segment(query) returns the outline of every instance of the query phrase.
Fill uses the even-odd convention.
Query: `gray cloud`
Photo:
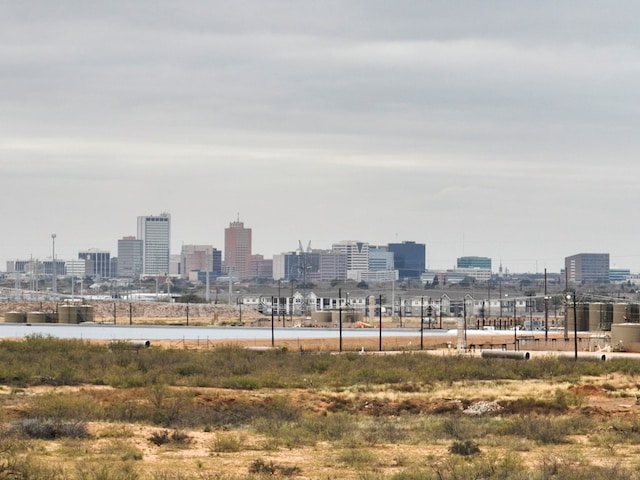
[[[61,252],[72,258],[78,248],[100,247],[115,251],[116,238],[134,233],[136,215],[171,211],[174,224],[174,243],[222,243],[223,228],[239,213],[254,230],[255,249],[268,256],[296,246],[299,237],[321,247],[347,237],[383,243],[407,238],[428,243],[434,266],[450,266],[460,254],[489,255],[514,269],[560,268],[564,256],[586,250],[609,251],[616,264],[640,270],[640,259],[630,221],[635,214],[639,115],[640,45],[635,21],[639,8],[633,2],[500,2],[266,1],[107,2],[66,1],[6,2],[0,22],[0,187],[10,201],[2,210],[12,228],[0,253],[0,258],[48,254],[49,232],[57,230]]]

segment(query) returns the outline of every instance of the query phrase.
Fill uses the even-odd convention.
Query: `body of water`
[[[80,324],[24,324],[0,323],[0,337],[7,338],[23,338],[30,335],[42,335],[60,338],[98,340],[150,340],[260,340],[271,339],[272,331],[271,327],[227,327],[175,326]],[[294,339],[339,338],[339,328],[289,328],[277,327],[273,329],[274,339]],[[373,328],[355,329],[342,329],[343,338],[362,337],[377,337],[381,334],[378,329]],[[383,329],[382,336],[394,337],[399,336],[419,336],[421,331],[410,329]],[[424,330],[424,336],[448,335],[446,331],[438,330]]]

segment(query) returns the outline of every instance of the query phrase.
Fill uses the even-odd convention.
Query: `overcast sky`
[[[582,252],[611,253],[611,266],[640,272],[640,249],[637,224],[640,170],[640,4],[632,1],[560,1],[276,0],[24,1],[0,0],[0,181],[2,225],[0,261],[52,255],[51,233],[56,233],[56,258],[76,258],[79,250],[98,247],[117,255],[117,239],[136,234],[136,216],[169,212],[172,216],[172,253],[179,253],[182,244],[209,244],[224,249],[224,228],[239,216],[253,231],[253,251],[267,256],[296,249],[299,241],[320,249],[347,238],[377,244],[409,240],[426,244],[429,268],[450,268],[461,255],[488,256],[511,271],[559,272],[566,256]]]

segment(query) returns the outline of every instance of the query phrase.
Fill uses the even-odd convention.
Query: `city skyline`
[[[513,272],[561,271],[566,256],[584,252],[609,252],[612,267],[640,272],[640,252],[635,225],[640,143],[640,36],[636,24],[640,6],[632,3],[536,2],[430,2],[366,0],[289,3],[281,0],[199,1],[80,2],[61,0],[53,3],[7,2],[0,20],[1,49],[0,148],[3,233],[0,260],[52,257],[51,234],[56,234],[56,257],[73,259],[79,250],[94,248],[116,251],[117,239],[136,233],[135,216],[166,211],[172,214],[172,254],[185,243],[224,246],[224,227],[239,214],[253,230],[253,250],[268,258],[311,241],[313,247],[328,248],[339,240],[362,240],[376,246],[410,239],[427,245],[427,268],[451,268],[460,256],[486,256]]]
[[[169,256],[181,257],[186,246],[199,248],[210,247],[221,252],[225,259],[223,263],[231,261],[232,267],[246,273],[246,264],[251,256],[253,230],[250,225],[245,226],[239,214],[237,218],[229,222],[228,226],[224,229],[224,247],[210,243],[199,244],[191,242],[183,242],[179,247],[179,251],[168,251]],[[426,266],[425,271],[442,271],[460,268],[460,261],[480,261],[491,265],[490,271],[497,274],[501,270],[505,273],[543,273],[539,271],[519,271],[511,269],[500,261],[485,255],[463,255],[456,257],[451,265],[443,267],[433,267],[429,265],[429,245],[415,239],[402,239],[374,245],[366,240],[348,240],[342,239],[332,241],[330,245],[320,246],[314,246],[309,242],[305,250],[310,251],[337,251],[342,252],[346,248],[356,248],[359,243],[363,244],[367,251],[367,256],[370,248],[400,246],[400,244],[410,244],[424,245],[426,256]],[[115,240],[117,244],[116,250],[92,247],[82,249],[68,257],[56,253],[57,262],[74,260],[79,257],[84,258],[82,252],[97,252],[101,254],[111,254],[111,258],[117,258],[123,242],[137,240],[141,242],[140,251],[141,260],[145,248],[143,240],[137,236],[129,236],[125,235]],[[142,226],[149,220],[153,221],[164,220],[170,223],[171,215],[168,211],[157,215],[137,216],[138,234],[144,236],[145,230]],[[253,255],[264,256],[268,261],[283,254],[294,253],[299,253],[303,242],[298,241],[298,248],[282,249],[277,253],[270,255],[257,252]],[[565,266],[567,259],[576,255],[589,254],[605,255],[609,264],[610,253],[600,252],[575,252],[562,258],[563,264],[562,268],[556,271],[547,269],[549,273],[560,273]],[[41,257],[31,256],[17,256],[7,259],[3,265],[16,260],[25,261],[30,259],[44,261],[52,258],[54,244],[50,255]],[[236,231],[242,232],[241,250],[246,257],[238,265],[236,258]],[[162,227],[163,232],[160,236],[170,235],[171,227]],[[154,269],[155,273],[169,271],[168,262],[166,268]],[[611,269],[628,269],[628,267],[611,265]],[[160,242],[165,248],[169,248],[170,240],[168,245],[165,239]],[[58,235],[53,233],[49,238],[57,239]],[[144,268],[141,263],[139,273],[143,273]],[[124,261],[128,262],[132,261],[127,256]],[[633,275],[638,272],[629,269]],[[365,268],[362,263],[358,268]],[[231,247],[230,253],[226,251]]]

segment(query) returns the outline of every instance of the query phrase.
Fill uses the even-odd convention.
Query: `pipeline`
[[[517,351],[495,350],[483,350],[481,354],[482,358],[502,358],[509,359],[530,360],[530,353],[525,351]]]
[[[151,342],[148,340],[125,340],[123,341],[118,341],[112,342],[112,347],[116,347],[128,349],[133,349],[138,350],[142,348],[148,348],[151,346]]]
[[[607,361],[607,355],[603,353],[597,352],[579,352],[577,356],[578,360],[586,360]],[[574,352],[557,352],[555,356],[566,358],[575,358],[576,356]]]

